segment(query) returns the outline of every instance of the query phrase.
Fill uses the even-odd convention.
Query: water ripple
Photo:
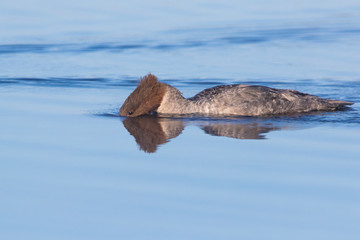
[[[175,50],[190,48],[196,48],[229,45],[260,44],[275,41],[308,41],[312,42],[331,41],[346,37],[360,37],[360,29],[356,28],[343,29],[325,28],[309,28],[303,27],[301,28],[262,29],[243,31],[245,30],[220,28],[212,29],[198,29],[197,31],[203,33],[207,31],[207,34],[199,36],[197,40],[196,34],[192,34],[183,30],[173,31],[166,33],[161,39],[168,39],[167,34],[178,35],[178,40],[166,42],[159,40],[144,41],[128,43],[113,42],[93,43],[76,43],[54,44],[50,43],[42,44],[4,44],[0,45],[0,54],[38,53],[86,53],[106,51],[115,53],[124,51],[145,49],[162,51]],[[184,40],[180,35],[191,36],[193,38]],[[187,30],[190,31],[195,31],[197,30]]]
[[[25,78],[27,77],[19,78],[8,78],[0,78],[0,85],[11,85],[15,84],[27,86],[32,86],[55,87],[69,87],[92,88],[104,87],[121,86],[136,86],[138,82],[138,78],[126,77],[122,77],[121,79],[105,78],[64,78],[57,77],[45,78]]]

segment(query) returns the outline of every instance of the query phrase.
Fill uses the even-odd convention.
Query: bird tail
[[[355,103],[351,102],[338,100],[328,100],[328,104],[329,103],[332,105],[337,108],[341,108],[345,107],[349,105],[353,105]]]

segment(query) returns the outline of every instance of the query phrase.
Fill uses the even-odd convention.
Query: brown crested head
[[[165,84],[158,81],[157,77],[151,74],[149,74],[139,79],[141,80],[137,87],[128,97],[125,101],[120,109],[119,115],[121,116],[134,117],[142,115],[146,115],[149,114],[158,108],[160,104],[165,93],[166,88]]]

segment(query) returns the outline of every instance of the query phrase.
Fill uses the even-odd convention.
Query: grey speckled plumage
[[[151,75],[146,75],[135,91],[139,92],[143,86],[150,87],[146,82],[151,80],[154,84],[154,89],[160,89],[161,97],[157,96],[155,101],[151,102],[148,98],[144,99],[144,105],[152,106],[152,109],[146,109],[139,111],[138,109],[142,104],[141,96],[132,96],[134,93],[130,95],[121,108],[119,115],[126,116],[135,116],[129,113],[137,112],[137,115],[142,115],[154,111],[164,114],[189,114],[224,115],[258,116],[265,115],[272,115],[318,111],[331,111],[343,108],[347,105],[351,105],[351,102],[324,99],[316,96],[299,92],[294,90],[280,89],[276,89],[263,86],[238,84],[236,85],[222,85],[207,89],[202,91],[193,97],[187,99],[183,97],[180,91],[170,85],[158,82],[155,76]],[[130,102],[134,104],[124,104]]]

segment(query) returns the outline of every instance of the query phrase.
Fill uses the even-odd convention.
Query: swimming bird
[[[315,111],[331,111],[341,109],[354,103],[337,100],[331,100],[293,90],[285,89],[278,89],[257,85],[236,84],[232,85],[221,85],[206,89],[192,97],[188,98],[183,97],[180,91],[176,88],[164,83],[158,81],[157,77],[151,74],[149,74],[139,79],[141,80],[135,90],[130,94],[121,107],[119,114],[121,116],[133,117],[155,113],[164,114],[194,114],[217,115],[227,116],[227,115],[250,116],[278,115],[283,114],[301,113]]]

